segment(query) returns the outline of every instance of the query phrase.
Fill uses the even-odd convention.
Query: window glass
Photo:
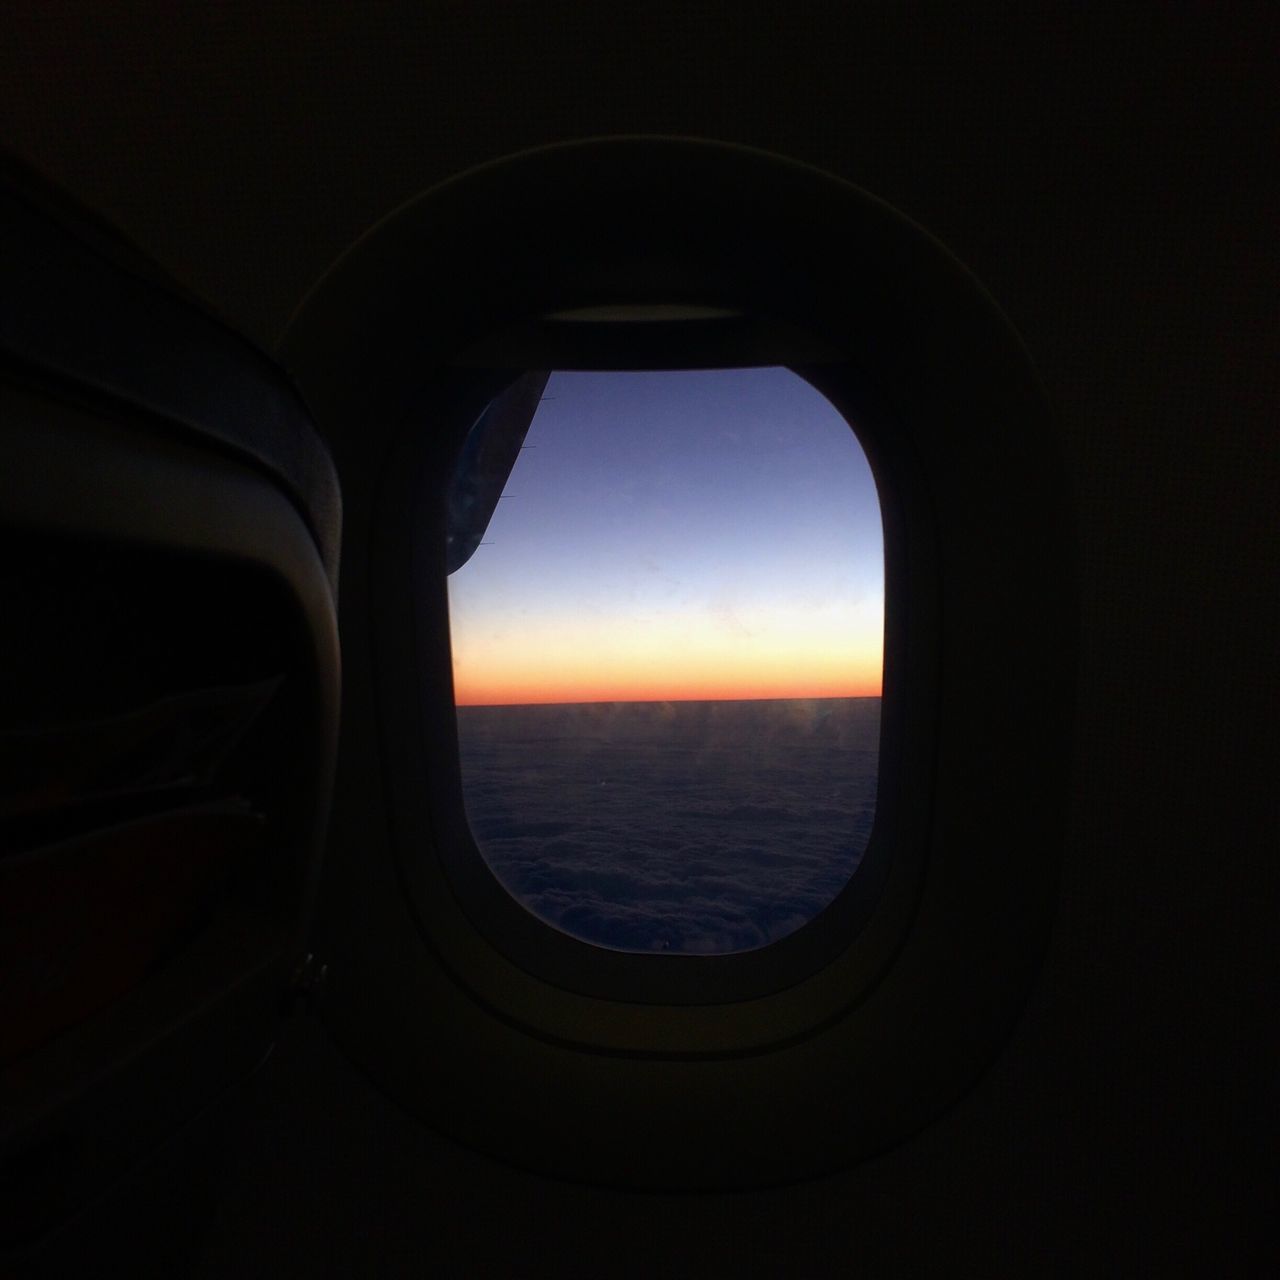
[[[448,593],[464,804],[478,849],[495,876],[521,905],[550,925],[591,944],[627,951],[720,954],[759,948],[796,931],[831,902],[856,870],[874,823],[883,642],[883,534],[878,499],[868,462],[848,422],[820,393],[788,369],[762,368],[684,372],[529,374],[494,402],[464,444],[450,494]]]

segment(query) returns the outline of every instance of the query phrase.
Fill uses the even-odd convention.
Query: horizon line
[[[717,698],[674,697],[662,698],[597,698],[512,702],[455,702],[455,708],[507,708],[537,706],[571,706],[617,704],[661,704],[677,702],[745,702],[878,700],[882,698],[881,692],[872,694],[832,695],[794,695],[779,697],[739,697]]]

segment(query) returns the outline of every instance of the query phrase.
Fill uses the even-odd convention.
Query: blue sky
[[[847,695],[878,691],[883,610],[883,546],[879,507],[869,466],[848,424],[825,398],[795,374],[777,368],[653,373],[555,373],[480,548],[449,580],[455,675],[460,703]]]

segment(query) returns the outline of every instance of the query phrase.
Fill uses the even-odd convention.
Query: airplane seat
[[[292,386],[271,362],[182,292],[119,237],[34,176],[8,163],[0,171],[0,564],[5,584],[0,668],[0,1249],[19,1252],[52,1231],[264,1057],[300,952],[318,865],[336,742],[339,668],[334,603],[341,508],[335,471]]]

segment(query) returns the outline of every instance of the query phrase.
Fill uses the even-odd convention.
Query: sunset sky
[[[449,580],[455,691],[458,705],[615,701],[865,696],[880,694],[883,623],[883,548],[879,507],[869,466],[847,423],[821,394],[785,368],[688,372],[553,374],[481,547]]]

